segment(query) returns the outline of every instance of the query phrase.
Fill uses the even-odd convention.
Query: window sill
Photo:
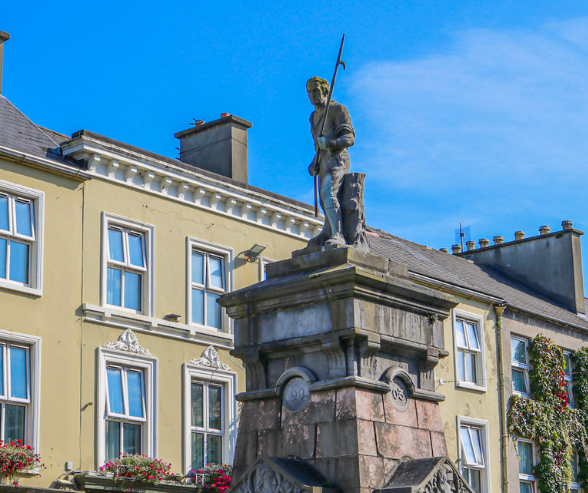
[[[234,339],[232,334],[200,326],[184,324],[139,314],[115,308],[100,306],[84,303],[82,307],[85,321],[118,327],[126,329],[141,330],[148,332],[201,344],[214,344],[221,347],[232,348]]]
[[[483,393],[487,392],[487,387],[485,386],[481,386],[474,383],[461,381],[457,381],[456,383],[456,387],[462,389],[467,390],[471,390]]]
[[[513,395],[524,398],[531,399],[531,395],[527,393],[517,392],[519,391],[513,391]]]
[[[8,290],[27,294],[38,297],[42,296],[42,289],[22,285],[8,281],[4,280],[0,280],[0,289]]]

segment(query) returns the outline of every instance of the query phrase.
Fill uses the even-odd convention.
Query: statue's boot
[[[342,217],[340,208],[327,208],[325,212],[326,217],[329,222],[331,229],[334,233],[325,243],[325,246],[338,245],[345,245],[347,244],[342,232]]]

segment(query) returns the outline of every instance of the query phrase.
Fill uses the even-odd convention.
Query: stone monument
[[[363,175],[350,178],[347,148],[354,143],[354,132],[346,108],[326,98],[326,81],[313,77],[306,86],[315,109],[310,122],[317,152],[309,170],[320,175],[321,204],[326,216],[324,231],[304,249],[293,253],[292,258],[267,265],[267,281],[221,296],[219,302],[234,321],[235,347],[231,354],[243,361],[246,371],[246,391],[236,397],[242,404],[235,458],[232,493],[375,493],[473,493],[447,456],[445,437],[438,404],[445,397],[435,391],[434,369],[440,358],[446,357],[443,323],[458,302],[450,296],[409,281],[407,265],[368,253],[363,210]],[[325,118],[329,105],[333,105],[324,132],[318,132],[322,110]]]

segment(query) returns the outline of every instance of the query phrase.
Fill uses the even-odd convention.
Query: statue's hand
[[[325,150],[329,150],[328,147],[328,141],[326,137],[318,137],[317,140],[317,144],[319,148]]]
[[[314,159],[310,165],[309,164],[308,170],[309,174],[314,177],[315,175],[316,177],[319,173],[319,169],[317,165],[316,166],[315,161]]]

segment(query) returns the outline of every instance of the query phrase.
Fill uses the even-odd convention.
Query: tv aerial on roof
[[[464,242],[467,242],[471,240],[471,231],[469,226],[462,227],[462,223],[460,221],[460,225],[459,229],[455,229],[455,244],[460,244],[462,253],[464,250]]]

